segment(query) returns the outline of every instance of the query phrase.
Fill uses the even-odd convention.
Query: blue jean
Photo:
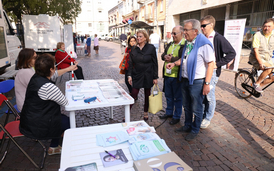
[[[164,81],[165,91],[165,95],[167,104],[166,111],[166,115],[173,115],[173,117],[175,119],[179,119],[181,118],[182,110],[182,84],[181,82],[177,82],[177,78],[169,77],[165,77]],[[175,107],[175,111],[174,111],[174,107]]]
[[[210,83],[211,90],[210,91],[206,96],[206,98],[204,100],[204,111],[203,118],[207,119],[209,122],[213,118],[216,106],[215,92],[215,88],[218,81],[219,77],[217,77],[216,72],[216,70],[214,70]]]
[[[203,110],[204,112],[203,106],[203,102],[204,98],[203,91],[204,79],[198,79],[194,80],[193,85],[189,85],[189,80],[184,78],[182,82],[182,90],[183,104],[185,115],[185,125],[187,128],[191,128],[191,132],[194,133],[199,133],[200,127],[203,117]],[[193,122],[193,113],[195,117]]]
[[[156,50],[156,56],[158,56],[159,44],[153,44]]]

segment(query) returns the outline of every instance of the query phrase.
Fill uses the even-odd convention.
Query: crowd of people
[[[190,133],[184,138],[188,141],[195,139],[201,128],[205,129],[209,126],[214,114],[216,106],[215,92],[215,88],[221,73],[221,67],[229,64],[236,57],[236,52],[229,42],[220,34],[214,30],[215,24],[215,17],[208,15],[199,20],[194,19],[184,20],[184,26],[177,26],[173,28],[171,33],[173,41],[168,44],[160,58],[164,61],[163,69],[164,87],[165,96],[167,104],[165,114],[160,116],[160,119],[172,118],[169,124],[172,125],[179,123],[184,109],[184,125],[174,132],[186,132]],[[54,83],[57,77],[69,71],[74,71],[78,79],[84,79],[83,69],[78,64],[65,50],[65,44],[62,42],[58,42],[55,57],[49,54],[42,54],[38,58],[36,52],[32,49],[24,49],[19,53],[17,66],[19,70],[15,79],[15,87],[16,101],[19,111],[21,111],[20,126],[20,131],[28,137],[36,139],[52,139],[48,152],[51,155],[61,153],[61,147],[59,141],[64,130],[69,128],[69,120],[67,116],[61,114],[60,107],[69,104],[66,98]],[[158,63],[157,58],[159,37],[156,35],[149,36],[145,30],[137,30],[136,37],[129,35],[122,38],[128,41],[124,53],[124,57],[120,68],[125,71],[125,82],[132,97],[137,101],[138,93],[142,87],[144,90],[144,108],[143,119],[148,121],[149,98],[152,86],[158,83]],[[263,67],[274,66],[271,60],[271,56],[274,49],[274,19],[268,19],[263,23],[262,30],[254,35],[253,45],[250,57],[250,62],[256,67],[263,70],[263,74],[259,78],[254,86],[255,91],[261,91],[261,87],[267,82],[274,81],[272,74],[272,69],[265,69]],[[94,49],[98,55],[99,43],[97,36],[95,34],[94,45]],[[90,37],[86,36],[87,49],[90,49],[91,41]],[[90,50],[87,51],[88,55],[90,55]],[[268,74],[269,78],[265,79]]]

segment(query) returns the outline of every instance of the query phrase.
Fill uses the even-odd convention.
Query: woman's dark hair
[[[131,39],[134,38],[137,43],[137,40],[135,36],[130,36],[128,39],[128,49],[131,49],[132,47],[130,44]]]
[[[31,60],[33,59],[35,51],[33,49],[25,48],[26,49],[22,49],[19,53],[18,57],[17,68],[19,69],[26,68],[30,68],[30,64],[29,66]]]
[[[50,54],[46,53],[41,55],[36,59],[35,64],[35,72],[36,74],[41,76],[43,77],[47,77],[51,76],[51,72],[50,69],[54,69],[55,67],[55,58]]]

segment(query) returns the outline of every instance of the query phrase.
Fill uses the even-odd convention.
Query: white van
[[[37,53],[43,53],[45,52],[54,54],[56,50],[56,46],[58,42],[62,42],[64,41],[63,28],[63,24],[60,17],[56,16],[51,16],[43,14],[39,14],[41,15],[22,15],[22,22],[24,30],[24,34],[25,48],[30,48],[34,49]]]
[[[19,39],[16,35],[12,26],[5,12],[2,7],[2,3],[1,0],[0,1],[0,6],[1,4],[0,11],[0,72],[2,73],[6,70],[14,70],[15,68],[15,62],[21,49],[21,43]]]

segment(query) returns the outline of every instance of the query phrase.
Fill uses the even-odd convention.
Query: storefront
[[[237,2],[221,5],[221,6],[203,9],[180,14],[179,17],[179,21],[180,25],[183,25],[183,21],[187,19],[196,19],[200,20],[203,16],[208,15],[212,15],[216,19],[216,23],[215,30],[221,34],[225,33],[224,32],[224,24],[226,19],[235,19],[246,18],[246,26],[245,30],[244,41],[248,42],[248,41],[252,42],[253,34],[260,29],[265,19],[274,17],[274,0],[244,0]]]

